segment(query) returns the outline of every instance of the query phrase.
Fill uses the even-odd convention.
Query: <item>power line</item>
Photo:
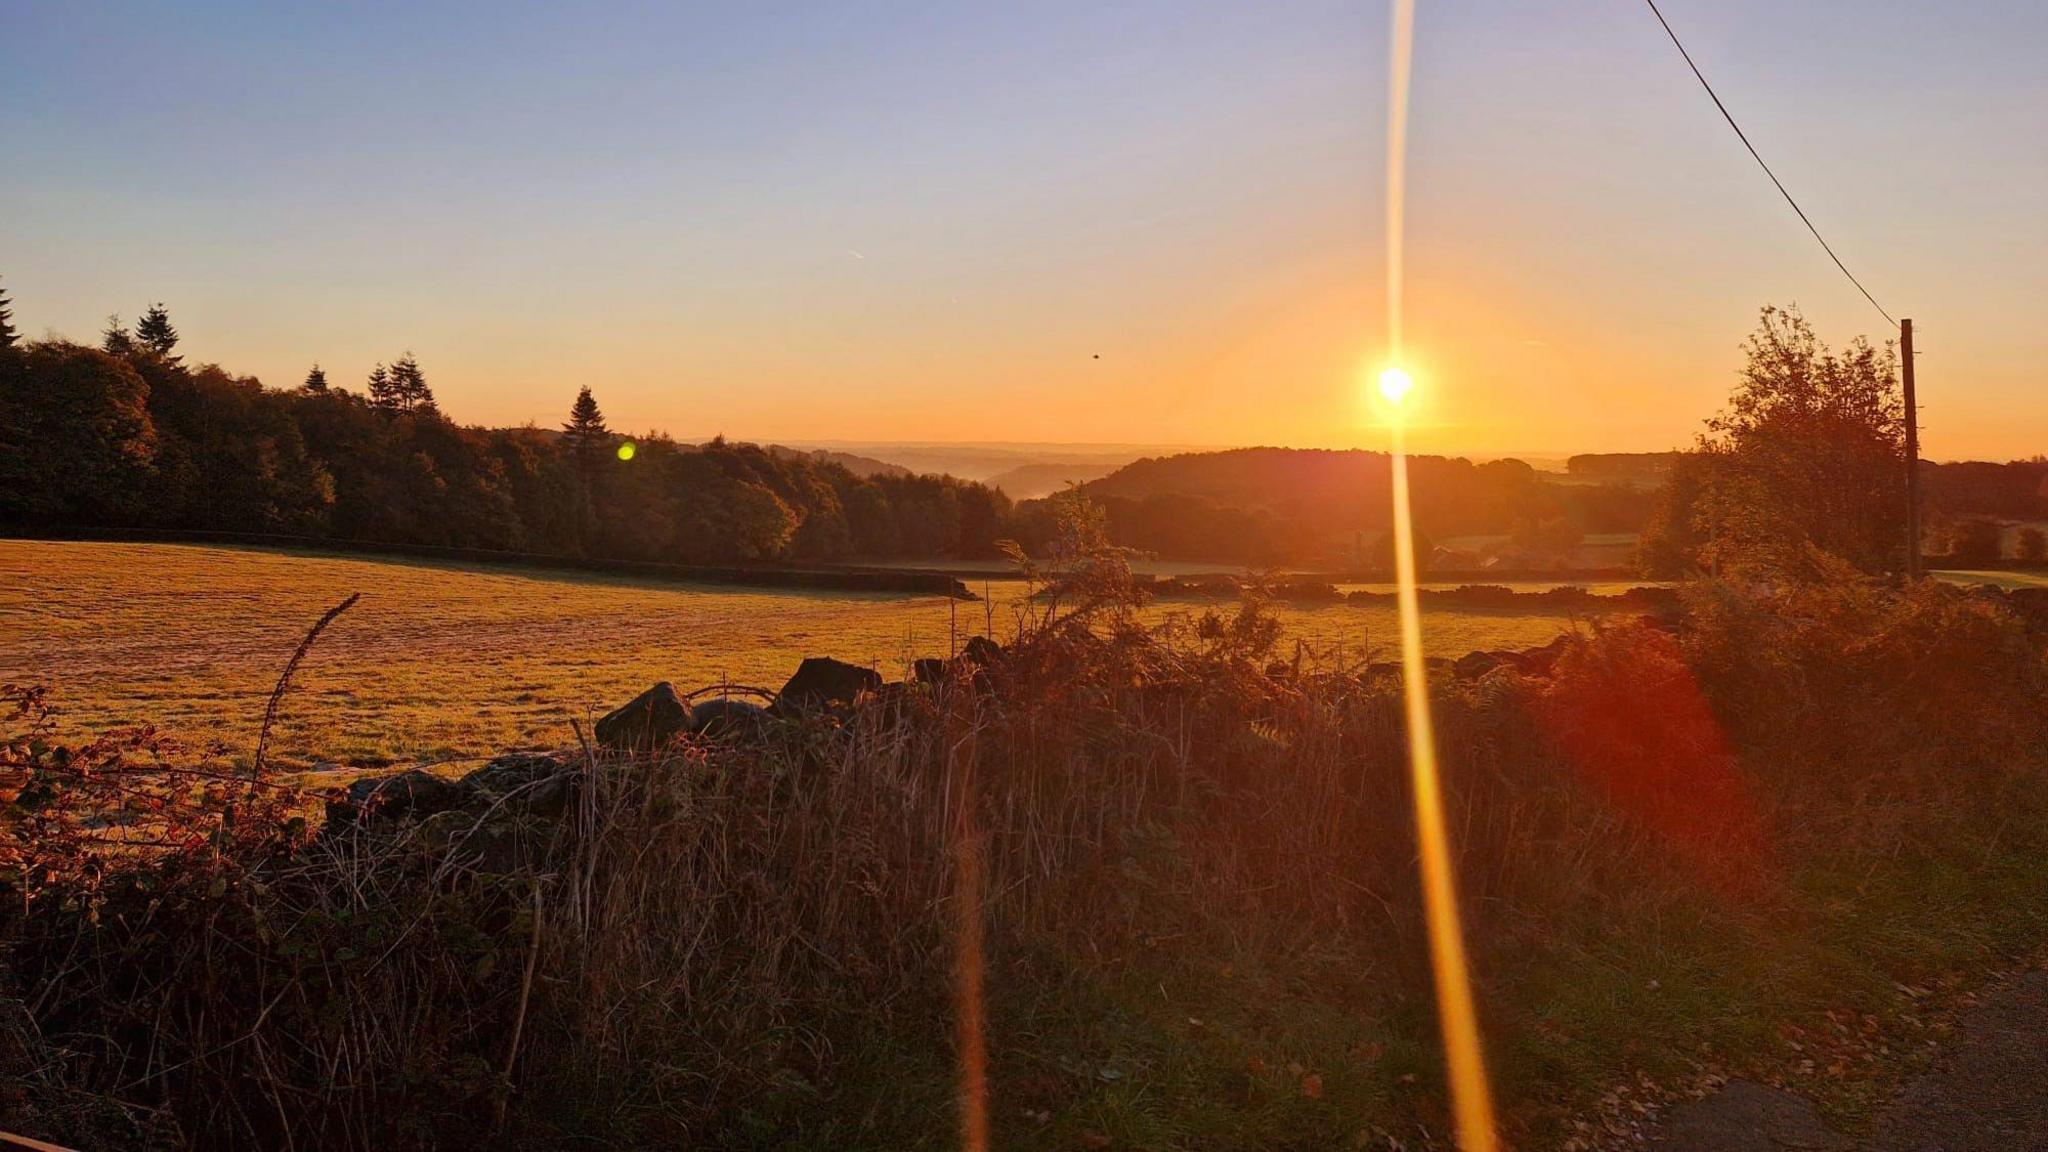
[[[1724,118],[1756,161],[1835,264],[1858,290],[1885,318],[1896,329],[1898,324],[1876,299],[1849,270],[1750,141],[1726,106],[1707,80],[1653,0],[1644,0]]]

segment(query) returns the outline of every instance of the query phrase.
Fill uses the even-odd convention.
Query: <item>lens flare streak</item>
[[[1426,669],[1423,655],[1405,444],[1405,406],[1414,382],[1402,367],[1405,145],[1413,28],[1413,0],[1392,0],[1387,177],[1387,305],[1390,366],[1380,375],[1380,391],[1389,408],[1392,437],[1392,494],[1405,709],[1423,891],[1437,1004],[1458,1144],[1465,1152],[1493,1152],[1498,1147],[1490,1087],[1485,1070],[1463,938],[1435,748]]]

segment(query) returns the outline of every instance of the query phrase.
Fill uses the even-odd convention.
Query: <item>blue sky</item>
[[[622,427],[791,439],[988,439],[1370,444],[1357,376],[1382,347],[1381,228],[1387,13],[1377,4],[364,5],[300,10],[259,4],[121,5],[15,2],[0,49],[0,268],[24,329],[92,338],[107,315],[166,300],[193,356],[289,385],[316,359],[344,384],[411,348],[459,419],[554,423],[586,382]],[[1640,3],[1421,2],[1418,11],[1409,195],[1409,335],[1433,408],[1422,446],[1476,452],[1660,448],[1683,442],[1725,393],[1759,304],[1796,301],[1837,342],[1883,325],[1775,197]],[[1668,0],[1664,9],[1768,159],[1880,301],[1919,324],[1930,453],[2005,456],[2048,451],[2048,4]]]

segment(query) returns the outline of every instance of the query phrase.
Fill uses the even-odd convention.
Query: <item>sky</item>
[[[446,410],[465,423],[556,425],[588,384],[617,429],[797,441],[1006,441],[1382,447],[1364,384],[1385,360],[1383,233],[1388,12],[1376,2],[1070,3],[134,5],[12,0],[0,39],[0,277],[24,332],[95,340],[107,317],[167,303],[187,356],[291,387],[316,360],[334,382],[357,388],[374,363],[414,351]],[[1406,344],[1421,407],[1411,447],[1475,455],[1682,447],[1727,394],[1761,305],[1797,303],[1827,341],[1887,337],[1885,321],[1834,268],[1721,120],[1645,6],[1628,0],[1423,0],[1418,6],[1409,153]],[[2048,452],[2048,11],[2037,0],[1663,0],[1665,12],[1757,146],[1878,301],[1915,321],[1926,453],[1935,458],[2012,458]]]

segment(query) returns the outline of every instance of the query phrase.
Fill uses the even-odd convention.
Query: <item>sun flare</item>
[[[1381,372],[1378,381],[1379,394],[1390,404],[1398,406],[1403,404],[1414,385],[1413,379],[1404,369],[1397,367],[1389,367]]]

